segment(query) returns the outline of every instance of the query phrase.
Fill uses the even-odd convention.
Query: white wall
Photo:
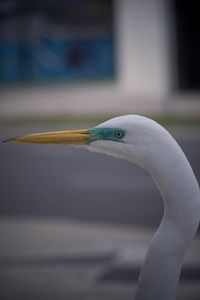
[[[135,96],[144,97],[154,97],[163,98],[169,91],[170,86],[169,73],[170,72],[169,55],[170,47],[168,39],[168,25],[169,20],[168,15],[168,8],[165,4],[166,0],[115,0],[115,21],[117,48],[117,54],[119,82],[124,93]]]

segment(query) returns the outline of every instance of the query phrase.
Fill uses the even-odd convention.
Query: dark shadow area
[[[177,49],[176,54],[176,58],[178,69],[178,89],[182,91],[188,90],[193,91],[200,90],[200,17],[199,6],[198,2],[193,1],[192,5],[189,1],[173,0],[174,8],[176,36],[176,47]]]
[[[109,269],[100,277],[100,281],[103,282],[125,282],[130,283],[136,281],[138,279],[140,271],[140,267],[127,267],[121,266],[123,267],[114,267]],[[199,267],[185,266],[182,270],[181,277],[181,281],[199,281],[200,279],[200,269]]]

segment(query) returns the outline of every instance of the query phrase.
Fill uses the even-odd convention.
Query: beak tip
[[[8,138],[10,139],[3,140],[0,142],[5,143],[14,141],[15,138]]]

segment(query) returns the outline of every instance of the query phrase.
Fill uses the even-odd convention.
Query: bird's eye
[[[115,137],[118,139],[120,139],[124,137],[124,132],[119,130],[115,132]]]

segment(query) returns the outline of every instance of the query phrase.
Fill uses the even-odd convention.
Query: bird
[[[184,153],[178,144],[169,132],[154,120],[140,115],[122,115],[124,116],[115,117],[91,129],[69,130],[29,134],[8,140],[14,143],[64,144],[83,148],[92,151],[102,153],[132,162],[146,170],[152,177],[161,194],[164,204],[164,212],[161,222],[152,239],[148,249],[140,272],[135,295],[135,300],[175,300],[181,272],[184,256],[193,239],[198,227],[200,218],[200,193],[198,183],[191,167]]]

